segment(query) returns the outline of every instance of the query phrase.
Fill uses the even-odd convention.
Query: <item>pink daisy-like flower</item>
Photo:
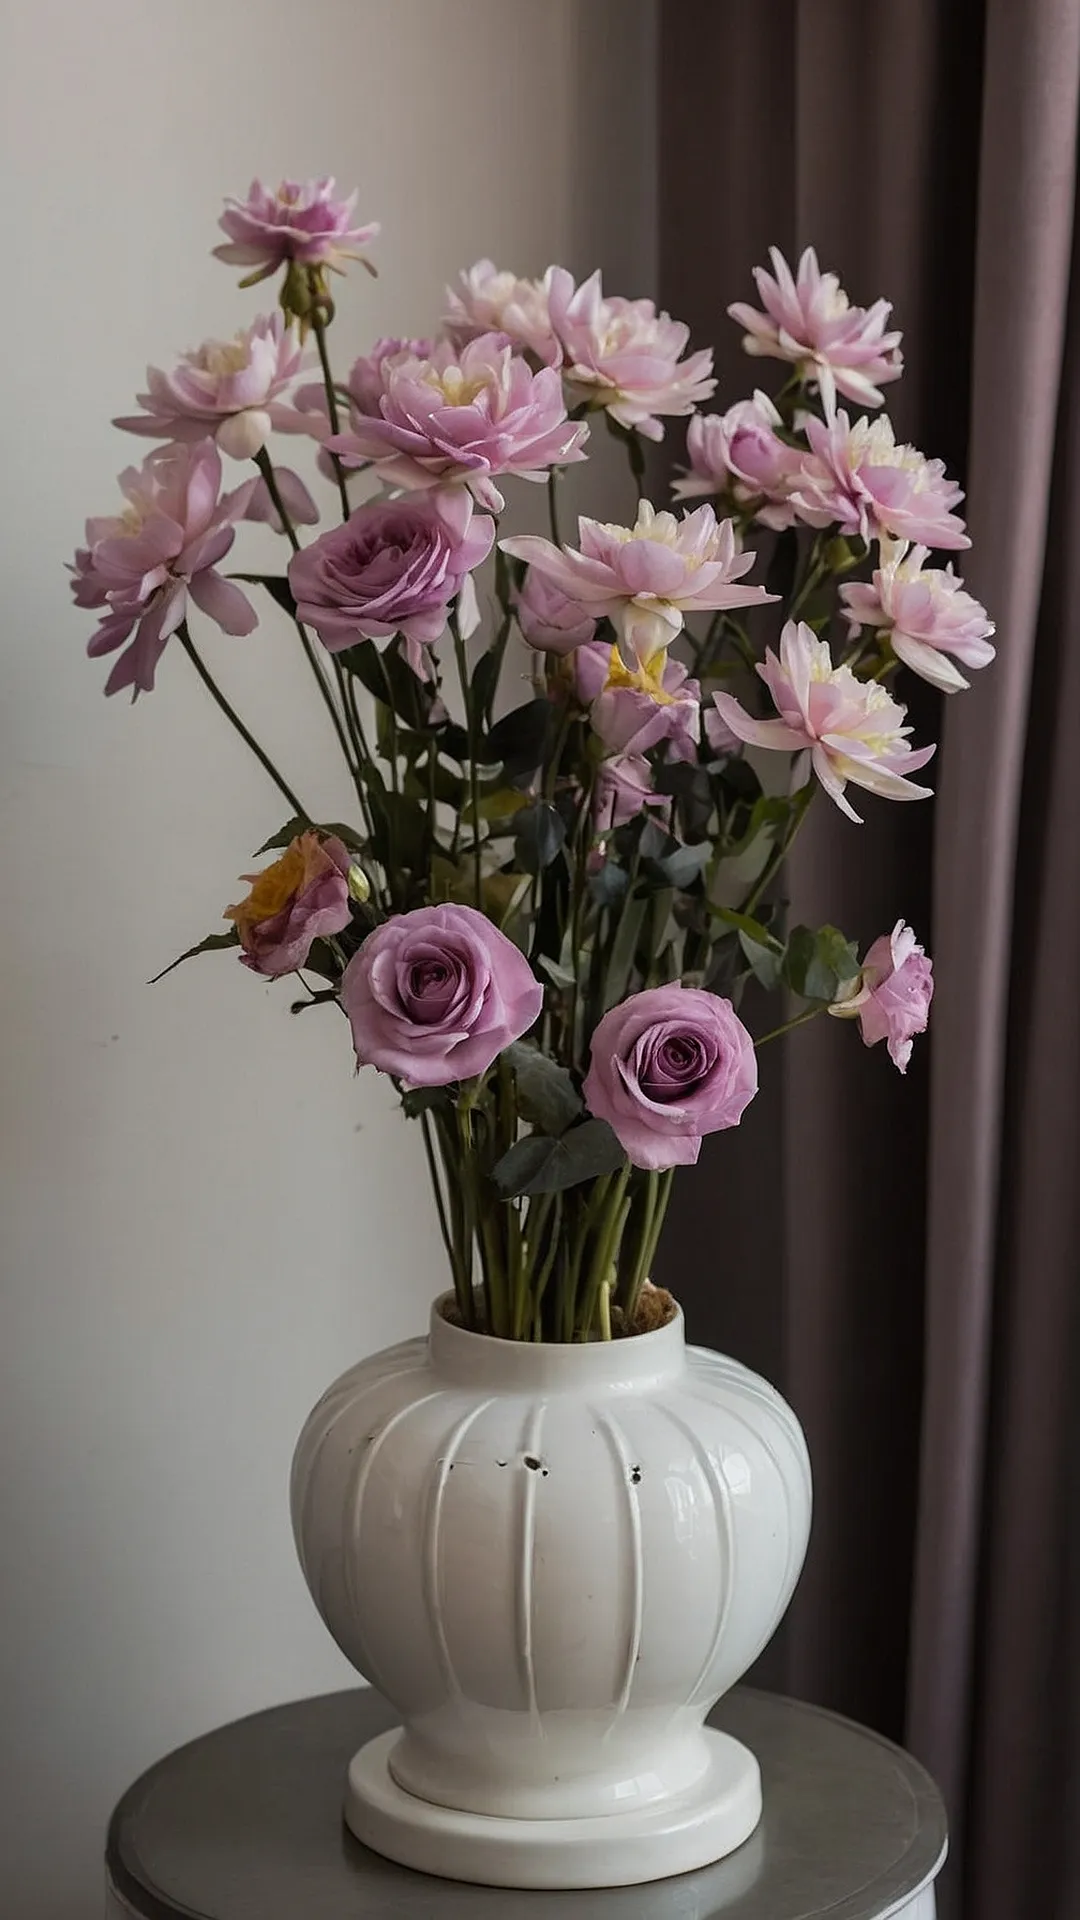
[[[186,616],[188,597],[225,632],[246,635],[257,625],[256,614],[240,588],[215,570],[234,542],[234,521],[243,516],[256,483],[255,478],[226,495],[221,495],[221,457],[211,440],[193,444],[177,444],[151,453],[140,469],[126,469],[119,482],[128,504],[119,516],[91,519],[86,522],[86,547],[76,552],[71,590],[79,607],[108,609],[86,649],[92,658],[116,651],[135,634],[106,679],[106,695],[128,687],[142,693],[153,689],[156,666],[168,640]]]
[[[458,347],[485,333],[502,332],[517,348],[533,353],[542,364],[559,365],[563,351],[552,327],[546,280],[528,279],[497,269],[493,262],[485,258],[460,274],[457,288],[448,288],[444,323],[450,337]]]
[[[328,267],[340,271],[343,259],[363,259],[362,250],[379,232],[379,222],[351,225],[357,190],[343,200],[336,195],[333,176],[301,182],[284,180],[273,191],[257,179],[252,182],[245,200],[227,198],[219,223],[229,239],[213,249],[214,255],[226,263],[256,269],[241,283],[247,286],[271,275],[281,265],[292,260],[310,267]]]
[[[760,267],[753,269],[764,313],[740,301],[728,307],[729,315],[747,330],[742,344],[749,354],[784,360],[795,365],[803,379],[817,382],[827,413],[834,411],[837,391],[865,407],[882,405],[881,385],[899,378],[903,369],[899,331],[886,330],[892,305],[881,299],[868,309],[852,305],[834,273],[821,273],[814,248],[807,248],[801,257],[795,278],[779,249],[770,248],[773,274]]]
[[[970,668],[984,667],[996,656],[990,637],[996,629],[981,604],[967,592],[951,568],[926,568],[927,547],[882,542],[880,563],[869,583],[847,583],[839,588],[845,616],[854,634],[867,625],[885,631],[894,652],[910,669],[946,693],[961,690],[969,685],[949,656],[954,656]]]
[[[160,440],[201,440],[211,435],[224,452],[238,459],[251,458],[263,448],[282,411],[275,403],[304,365],[304,356],[297,333],[279,314],[260,318],[229,341],[211,340],[184,354],[176,368],[168,373],[154,367],[147,367],[147,392],[136,396],[143,413],[115,419],[113,424],[125,430]]]
[[[681,630],[687,613],[751,605],[777,598],[762,587],[739,584],[756,556],[738,549],[731,521],[719,522],[708,504],[677,518],[669,512],[657,512],[647,500],[641,500],[633,528],[579,519],[580,549],[557,546],[540,536],[521,536],[500,542],[503,551],[526,562],[592,616],[611,618],[621,638],[628,661],[640,663],[671,644]]]
[[[843,533],[860,535],[864,540],[886,536],[925,543],[928,548],[957,549],[971,545],[962,519],[953,510],[964,497],[961,487],[947,479],[942,461],[928,459],[914,447],[897,443],[891,423],[885,414],[872,421],[865,416],[851,423],[842,409],[829,424],[810,418],[805,425],[810,451],[804,456],[802,474],[789,496],[800,517],[816,528],[837,524]]]
[[[727,492],[741,506],[754,508],[757,522],[779,531],[796,522],[789,496],[802,474],[803,453],[780,438],[776,430],[782,425],[780,413],[766,394],[757,390],[752,398],[737,402],[723,414],[694,414],[689,423],[686,442],[691,467],[673,482],[673,493],[682,499]]]
[[[712,696],[721,719],[740,740],[756,747],[791,752],[808,751],[815,774],[831,798],[850,819],[860,819],[843,792],[849,782],[888,799],[911,800],[928,797],[931,789],[915,786],[908,777],[930,761],[935,746],[911,749],[905,710],[880,683],[859,681],[849,667],[834,665],[827,643],[817,639],[807,624],[788,622],[781,633],[779,657],[770,648],[757,671],[768,688],[780,718],[759,720],[748,714],[734,696],[720,691]]]
[[[387,485],[416,490],[464,484],[484,508],[500,513],[505,503],[494,478],[505,475],[542,482],[551,467],[581,461],[588,426],[568,421],[559,372],[546,366],[535,371],[500,334],[486,334],[466,343],[460,352],[449,342],[438,343],[429,355],[387,358],[385,388],[375,409],[363,395],[351,407],[351,430],[324,443],[348,465],[369,460]]]
[[[657,310],[652,301],[603,296],[599,271],[576,288],[567,269],[552,267],[546,281],[551,322],[564,352],[563,373],[570,403],[605,409],[618,424],[659,442],[663,436],[662,416],[685,416],[715,392],[711,349],[684,356],[690,329]]]

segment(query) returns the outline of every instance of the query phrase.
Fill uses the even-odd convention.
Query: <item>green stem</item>
[[[793,847],[805,819],[816,788],[811,781],[799,792],[806,797],[801,799],[795,819],[770,856],[741,910],[744,915],[751,916],[769,886]]]
[[[554,466],[549,469],[547,484],[547,496],[550,527],[552,541],[557,545],[561,545],[559,523],[557,490],[561,470]]]
[[[824,1006],[815,1006],[805,1010],[799,1015],[769,1031],[754,1042],[755,1048],[761,1047],[771,1041],[809,1022],[825,1010]]]
[[[331,432],[335,437],[340,431],[340,416],[327,347],[325,322],[316,308],[312,321],[322,373]],[[330,455],[340,498],[343,520],[349,520],[351,509],[342,464],[335,452]]]
[[[311,817],[302,804],[216,683],[195,647],[185,622],[181,622],[177,630],[181,644],[211,696],[292,807],[294,814],[307,822]]]
[[[470,801],[473,819],[473,861],[475,904],[479,912],[483,910],[481,826],[475,703],[468,668],[465,644],[461,631],[456,603],[450,610],[449,618],[459,678],[465,707],[468,742]]]
[[[474,1304],[471,1286],[460,1265],[450,1229],[442,1188],[442,1183],[432,1135],[430,1117],[426,1111],[420,1114],[422,1135],[442,1238],[450,1264],[456,1300],[465,1324],[471,1326],[474,1316]]]

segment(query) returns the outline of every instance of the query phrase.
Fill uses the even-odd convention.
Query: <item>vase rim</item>
[[[488,1384],[505,1391],[636,1391],[679,1373],[686,1363],[685,1320],[680,1306],[665,1324],[651,1331],[606,1341],[569,1343],[517,1341],[470,1329],[447,1318],[443,1309],[455,1302],[453,1292],[438,1295],[431,1307],[429,1338],[432,1361],[439,1372],[456,1380]]]

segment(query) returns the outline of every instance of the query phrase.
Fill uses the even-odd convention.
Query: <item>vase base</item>
[[[567,1890],[633,1885],[666,1878],[707,1866],[744,1844],[758,1824],[762,1809],[760,1774],[754,1754],[730,1736],[706,1727],[710,1761],[702,1778],[682,1794],[631,1812],[581,1818],[517,1819],[455,1810],[421,1800],[396,1784],[388,1763],[401,1730],[395,1729],[362,1747],[349,1765],[344,1808],[346,1824],[362,1843],[402,1865],[443,1878],[505,1888]]]

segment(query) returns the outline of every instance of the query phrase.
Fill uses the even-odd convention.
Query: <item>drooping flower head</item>
[[[579,525],[580,548],[560,547],[539,536],[522,536],[501,541],[502,550],[524,561],[593,615],[611,619],[620,635],[628,664],[641,662],[671,644],[681,630],[687,613],[756,604],[775,598],[760,587],[737,584],[754,563],[754,554],[738,550],[731,521],[719,522],[708,504],[678,518],[641,500],[633,528],[580,518]]]
[[[703,1135],[735,1126],[758,1089],[757,1063],[752,1039],[728,1000],[704,990],[673,984],[639,992],[602,1016],[591,1041],[591,1064],[582,1090],[589,1113],[610,1123],[633,1165],[652,1170],[697,1162]]]
[[[546,366],[536,371],[498,334],[486,334],[467,343],[459,352],[450,342],[439,342],[427,357],[409,355],[386,363],[385,386],[375,409],[363,411],[364,401],[351,408],[351,430],[325,442],[347,464],[371,460],[379,477],[388,485],[414,490],[465,484],[483,507],[499,513],[505,502],[493,480],[503,474],[540,482],[552,466],[580,461],[588,427],[568,421],[559,372]]]
[[[358,1063],[396,1075],[406,1087],[441,1086],[485,1072],[502,1050],[528,1031],[540,1014],[544,994],[524,955],[484,914],[463,905],[427,906],[389,919],[369,936],[347,967],[341,983],[341,1002],[350,1021]]]
[[[256,614],[240,588],[214,570],[234,541],[234,522],[244,514],[256,480],[221,495],[221,457],[211,440],[154,450],[139,468],[126,469],[119,479],[127,504],[119,515],[86,521],[86,546],[75,553],[72,588],[78,606],[107,610],[87,649],[91,657],[112,653],[132,639],[112,668],[105,686],[107,695],[128,687],[145,692],[153,688],[156,667],[168,639],[186,616],[188,596],[227,634],[248,634],[257,624]]]
[[[593,823],[597,834],[606,834],[635,818],[645,809],[670,817],[671,797],[655,792],[652,766],[647,759],[626,754],[614,754],[604,759],[597,770],[593,796]]]
[[[882,541],[880,562],[869,583],[848,583],[839,588],[845,614],[853,633],[866,626],[884,630],[897,657],[917,674],[947,693],[969,686],[949,656],[954,656],[970,668],[984,667],[996,656],[990,637],[996,630],[980,603],[964,590],[962,581],[951,568],[926,568],[927,547]]]
[[[617,647],[597,642],[580,647],[573,657],[577,696],[589,709],[590,726],[610,753],[638,758],[664,741],[671,760],[694,760],[701,731],[700,688],[685,666],[663,649],[634,667],[627,667]]]
[[[827,642],[817,639],[807,624],[787,622],[781,635],[779,657],[770,648],[758,670],[773,699],[779,718],[759,720],[746,713],[735,696],[720,692],[712,696],[721,719],[743,743],[788,752],[808,751],[818,780],[843,812],[856,822],[860,818],[844,795],[848,781],[885,798],[908,801],[929,796],[930,789],[914,785],[909,778],[932,758],[934,746],[911,749],[905,710],[880,683],[859,680],[848,666],[834,666]]]
[[[298,336],[279,314],[260,318],[229,341],[211,340],[184,354],[173,372],[147,367],[147,391],[136,396],[143,413],[115,419],[113,424],[127,431],[160,440],[202,440],[210,434],[223,451],[237,459],[251,458],[262,449],[277,421],[275,403],[301,369],[304,357]]]
[[[351,856],[338,838],[308,831],[294,838],[281,856],[265,869],[243,877],[252,888],[243,901],[227,909],[224,917],[233,922],[241,943],[243,964],[268,977],[280,977],[305,965],[315,938],[336,934],[348,924],[350,916],[349,872]]]
[[[810,448],[803,460],[802,474],[790,497],[800,516],[813,526],[822,527],[837,523],[844,534],[859,534],[865,541],[886,536],[922,542],[929,548],[956,549],[971,545],[962,520],[953,510],[964,497],[961,487],[947,479],[942,461],[928,459],[914,447],[896,443],[891,422],[883,415],[872,421],[864,416],[852,424],[842,409],[829,424],[811,418],[805,425]]]
[[[760,267],[753,269],[764,313],[740,301],[728,307],[728,314],[747,330],[742,344],[749,354],[784,360],[796,366],[803,380],[817,382],[827,414],[834,411],[837,391],[863,406],[879,407],[884,399],[879,387],[900,377],[903,369],[899,331],[886,329],[892,305],[881,299],[868,309],[852,305],[834,273],[821,273],[814,248],[804,250],[795,277],[779,249],[770,248],[773,274]]]
[[[913,1038],[927,1029],[933,990],[933,966],[911,928],[900,919],[891,933],[876,940],[865,957],[855,994],[829,1005],[828,1011],[838,1017],[858,1018],[862,1040],[869,1047],[885,1039],[890,1057],[900,1073],[905,1073],[911,1057]]]
[[[753,507],[759,523],[779,531],[793,524],[796,517],[789,497],[802,472],[803,452],[786,444],[776,431],[782,424],[780,414],[765,392],[757,391],[752,398],[738,402],[722,414],[694,414],[686,431],[690,468],[673,482],[673,493],[682,499],[727,492],[740,507]]]
[[[358,194],[356,190],[344,200],[336,195],[333,176],[301,182],[284,180],[273,190],[254,179],[244,200],[228,197],[219,223],[229,239],[212,250],[216,257],[230,264],[256,269],[241,284],[248,285],[269,276],[285,262],[340,270],[343,260],[363,258],[362,249],[379,233],[379,222],[350,225]]]
[[[563,655],[581,647],[593,639],[597,623],[596,617],[579,603],[568,598],[562,590],[541,573],[529,568],[515,599],[515,609],[522,636],[529,645],[540,651]]]
[[[605,409],[618,424],[659,442],[663,436],[662,416],[685,416],[715,391],[711,350],[702,350],[684,357],[690,329],[657,310],[651,300],[603,296],[599,270],[577,288],[566,268],[550,268],[546,282],[551,323],[564,352],[563,372],[571,403]]]
[[[457,288],[446,288],[447,306],[444,321],[449,336],[457,347],[485,333],[503,333],[518,349],[533,353],[539,362],[558,366],[563,351],[552,327],[546,280],[528,279],[497,269],[492,261],[485,258],[460,274]]]
[[[400,634],[409,663],[421,678],[427,678],[425,650],[445,630],[449,604],[461,593],[473,569],[488,555],[495,535],[491,518],[474,513],[471,498],[463,489],[446,493],[372,501],[359,506],[344,524],[333,527],[292,557],[288,576],[300,619],[314,627],[331,653],[353,645],[362,638],[381,640]],[[467,632],[474,622],[467,617],[462,625]]]

